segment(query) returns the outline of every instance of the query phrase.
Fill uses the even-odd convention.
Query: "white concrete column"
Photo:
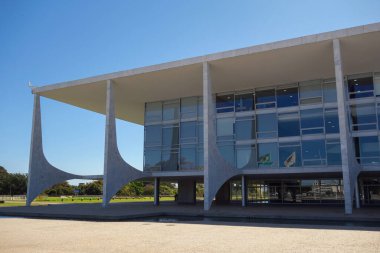
[[[348,123],[346,102],[345,95],[345,90],[343,68],[342,63],[340,41],[337,39],[333,39],[333,48],[334,58],[335,72],[337,95],[338,113],[339,117],[340,139],[341,150],[342,164],[342,169],[344,189],[345,207],[345,214],[352,214],[353,196],[353,185],[351,184],[352,170],[352,158],[348,149],[349,145],[352,145],[352,141],[350,140]]]
[[[213,119],[214,121],[213,112],[214,108],[213,108],[211,79],[210,74],[209,65],[206,61],[203,65],[203,121],[204,127],[203,125],[204,133],[204,209],[207,210],[209,209],[212,203],[212,199],[210,199],[210,172],[212,159],[211,154],[212,142],[216,141],[214,136],[212,136],[212,132],[214,127]]]
[[[159,205],[160,201],[160,179],[157,177],[155,177],[154,180],[154,205],[157,206]]]
[[[122,186],[132,181],[146,177],[147,175],[133,167],[124,161],[120,154],[117,144],[116,124],[115,109],[114,84],[110,79],[107,82],[106,107],[106,114],[105,137],[104,164],[103,189],[103,200],[102,204],[105,208],[111,199]]]
[[[245,207],[246,207],[247,203],[247,197],[246,182],[246,176],[244,175],[242,175],[242,183],[241,181],[242,189],[242,206]]]

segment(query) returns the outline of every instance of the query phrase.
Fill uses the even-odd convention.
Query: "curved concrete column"
[[[218,191],[227,180],[237,175],[241,172],[228,163],[221,155],[218,149],[216,140],[216,120],[215,103],[212,94],[212,83],[209,64],[206,62],[203,63],[203,104],[204,126],[204,210],[209,210],[212,204],[212,202]]]
[[[103,177],[100,175],[88,176],[84,176],[68,173],[58,169],[50,164],[47,160],[43,152],[41,119],[40,98],[39,94],[34,94],[34,103],[33,118],[31,140],[31,144],[29,166],[28,178],[27,193],[27,198],[26,205],[30,206],[31,202],[41,193],[46,189],[54,185],[70,179],[99,179]]]
[[[340,140],[341,147],[342,169],[344,187],[345,209],[345,214],[352,214],[353,198],[355,192],[358,193],[357,184],[357,178],[360,172],[360,167],[356,160],[353,139],[350,133],[348,116],[346,101],[344,79],[344,68],[341,55],[341,48],[339,39],[333,39],[333,47],[335,71],[338,110],[339,118]],[[359,194],[356,194],[357,202],[357,207],[359,207],[359,202],[358,200]]]
[[[115,113],[114,90],[114,85],[111,80],[107,80],[106,119],[105,142],[104,170],[103,183],[103,207],[107,206],[112,197],[113,197],[122,186],[132,181],[143,178],[148,176],[147,174],[140,171],[130,165],[122,158],[118,149],[117,143],[116,126]]]

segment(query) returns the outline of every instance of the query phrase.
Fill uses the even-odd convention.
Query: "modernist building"
[[[225,202],[241,201],[242,206],[259,203],[341,204],[347,214],[352,213],[353,206],[380,204],[380,23],[368,25],[287,40],[151,66],[35,88],[33,92],[35,98],[28,187],[28,205],[43,189],[61,181],[76,178],[104,178],[103,205],[107,204],[120,187],[134,179],[155,180],[155,204],[158,204],[158,189],[160,180],[177,181],[179,186],[178,201],[194,203],[195,197],[195,183],[204,183],[204,209],[208,210],[214,202]],[[42,149],[39,96],[49,98],[106,115],[104,176],[79,176],[66,173],[51,166],[45,158]],[[143,125],[145,130],[144,153],[144,170],[140,171],[132,167],[121,158],[117,148],[115,118]]]

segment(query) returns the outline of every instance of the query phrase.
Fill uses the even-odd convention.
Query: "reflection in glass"
[[[319,108],[315,109],[301,110],[301,123],[302,135],[311,134],[323,133],[324,131],[323,108]]]
[[[350,99],[354,99],[358,98],[369,97],[374,96],[374,91],[373,93],[374,87],[373,83],[373,79],[372,75],[367,77],[357,77],[359,78],[352,77],[348,79],[348,90]]]
[[[352,130],[354,131],[363,130],[367,130],[376,129],[376,123],[377,121],[376,116],[375,105],[373,104],[360,104],[358,105],[352,105],[350,106],[351,112],[351,116]]]
[[[178,120],[179,118],[179,110],[180,112],[179,101],[177,100],[173,100],[169,101],[165,101],[163,105],[163,120],[165,121],[174,120]]]
[[[275,107],[275,89],[270,89],[266,90],[260,90],[256,91],[255,96],[256,94],[256,108],[258,109],[271,108]]]
[[[157,146],[161,145],[161,125],[153,125],[149,126],[145,126],[145,146]]]
[[[339,123],[338,112],[336,108],[331,108],[333,109],[325,109],[325,129],[327,134],[335,133],[339,133]]]
[[[278,115],[278,136],[280,137],[299,136],[300,134],[299,116],[298,113],[284,113]]]
[[[298,167],[302,166],[301,161],[301,150],[299,141],[294,143],[280,143],[279,152],[279,157],[280,167]]]
[[[162,129],[162,143],[164,148],[177,148],[179,144],[179,130],[178,125],[174,124],[169,124],[171,125],[164,125]]]
[[[277,107],[282,107],[297,106],[298,104],[298,87],[292,87],[290,88],[278,88],[276,92],[277,92]]]
[[[254,145],[238,145],[240,146],[236,146],[236,165],[238,169],[248,169],[255,168],[256,166],[257,159],[256,158],[256,149]]]
[[[248,140],[255,139],[255,122],[254,117],[244,117],[240,118],[236,118],[236,124],[235,122],[236,132],[236,140]]]
[[[145,114],[145,124],[148,123],[160,122],[162,119],[162,103],[160,102],[155,102],[153,103],[146,103]]]
[[[196,97],[191,97],[187,98],[182,98],[181,101],[181,118],[184,119],[193,118],[197,117],[197,108],[198,98]]]
[[[235,165],[235,158],[234,143],[232,142],[219,142],[218,144],[218,148],[220,153],[225,160],[233,166]]]
[[[334,102],[338,101],[337,100],[336,85],[335,80],[332,82],[327,82],[323,84],[323,99],[325,103]]]
[[[235,97],[235,110],[236,112],[247,111],[252,111],[254,108],[254,97],[253,93],[248,93],[244,94],[236,94]]]
[[[233,112],[234,110],[234,94],[229,94],[221,95],[223,94],[218,94],[216,97],[216,107],[217,113]]]
[[[181,136],[181,143],[192,143],[196,142],[197,138],[197,122],[193,121],[189,121],[191,122],[181,122],[181,132],[180,130]]]
[[[354,139],[356,154],[357,159],[360,164],[378,164],[380,161],[380,152],[378,136],[367,136],[363,137],[355,137]]]
[[[162,152],[162,171],[174,171],[178,170],[178,151],[175,151],[165,150],[163,151]]]
[[[301,104],[305,104],[320,103],[322,102],[322,96],[321,81],[319,80],[314,81],[301,82],[300,85],[300,96]]]
[[[183,170],[192,170],[196,169],[196,156],[197,152],[196,147],[195,145],[182,145],[181,149],[180,150],[180,169]]]
[[[257,157],[258,163],[258,167],[278,167],[278,150],[277,143],[259,143],[258,146],[258,159]]]
[[[272,113],[268,114],[259,114],[256,116],[257,120],[257,132],[258,138],[268,138],[277,137],[277,117],[275,113]]]
[[[217,121],[217,136],[219,140],[232,139],[233,139],[234,133],[234,118],[218,118]]]
[[[144,170],[147,171],[159,171],[161,168],[160,163],[161,165],[161,150],[149,149],[146,148],[144,154]]]
[[[325,140],[307,140],[303,141],[302,142],[302,151],[303,165],[306,166],[321,165],[325,165],[326,163],[326,155],[325,144]]]
[[[341,149],[339,139],[338,140],[332,141],[331,140],[327,140],[326,146],[327,156],[327,164],[330,165],[340,165],[342,164],[341,159]]]

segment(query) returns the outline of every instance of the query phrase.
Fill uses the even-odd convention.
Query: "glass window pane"
[[[246,140],[255,139],[255,121],[253,117],[248,117],[244,118],[237,118],[236,121],[235,125],[236,129],[236,140]]]
[[[303,162],[304,166],[321,165],[325,165],[326,163],[325,158],[326,160],[325,140],[309,140],[307,141],[302,141],[302,152]]]
[[[341,165],[341,152],[340,143],[328,143],[327,145],[326,143],[327,155],[327,161],[328,165]]]
[[[357,78],[353,77],[348,79],[348,84],[349,97],[352,99],[360,98],[365,97],[370,97],[374,95],[373,91],[374,89],[373,80],[372,76],[368,76],[370,77],[359,77]]]
[[[152,103],[146,103],[145,122],[146,123],[160,122],[162,119],[162,103],[160,102],[156,102]]]
[[[321,103],[322,101],[322,96],[321,81],[317,80],[316,81],[312,81],[304,82],[300,83],[300,96],[301,104]]]
[[[161,125],[154,125],[150,126],[145,126],[145,146],[157,146],[161,145]]]
[[[203,99],[202,97],[198,97],[198,120],[202,120],[203,116]]]
[[[337,109],[333,108],[335,109],[326,109],[325,112],[325,125],[326,133],[330,134],[331,133],[339,133],[339,121]]]
[[[197,117],[197,113],[198,99],[197,97],[191,97],[187,98],[182,98],[181,101],[181,117],[182,119],[193,118]]]
[[[352,130],[356,131],[361,130],[365,130],[376,129],[376,122],[377,122],[375,109],[375,105],[373,104],[361,104],[359,105],[351,105],[350,107],[351,111],[352,129]]]
[[[233,112],[234,110],[234,94],[230,94],[222,95],[218,94],[216,97],[216,105],[217,113]]]
[[[257,118],[257,126],[258,138],[266,138],[277,137],[277,116],[274,112],[270,114],[258,114],[256,118]]]
[[[234,146],[232,142],[225,142],[227,143],[221,142],[223,143],[218,143],[218,148],[221,155],[230,165],[234,166],[235,164],[235,155]]]
[[[279,155],[280,167],[298,167],[302,166],[301,161],[301,150],[300,145],[296,145],[298,146],[283,146],[279,147]],[[281,143],[281,145],[286,145],[286,143]]]
[[[277,143],[262,143],[258,144],[258,167],[278,167],[278,150]]]
[[[179,144],[179,130],[178,125],[164,125],[162,129],[162,141],[163,139],[162,143],[164,148],[177,148]]]
[[[323,91],[324,101],[325,103],[330,102],[335,102],[337,101],[336,84],[335,82],[330,82],[328,83],[324,83],[323,86]]]
[[[179,105],[179,101],[177,100],[171,100],[173,101],[168,101],[164,102],[163,107],[163,119],[164,121],[173,120],[178,120],[179,118],[179,112],[180,110]]]
[[[183,143],[196,142],[197,132],[197,123],[196,121],[192,121],[190,122],[181,122],[181,128],[180,132],[181,136],[181,143]]]
[[[178,152],[164,151],[162,151],[162,171],[174,171],[178,170]]]
[[[356,154],[359,163],[364,164],[375,164],[379,163],[380,152],[378,136],[370,136],[366,137],[356,137],[354,138]]]
[[[223,137],[218,139],[233,139],[234,131],[234,118],[218,118],[217,121],[217,137]]]
[[[266,90],[262,90],[256,91],[255,95],[256,97],[256,108],[259,109],[270,108],[275,107],[275,89],[270,89]]]
[[[240,169],[251,169],[256,167],[256,161],[257,163],[256,156],[256,150],[255,146],[248,145],[246,146],[237,146],[236,149],[236,158],[237,168]]]
[[[298,104],[298,87],[293,87],[289,88],[281,88],[277,89],[277,107],[282,107],[297,106]]]
[[[181,154],[180,159],[180,169],[183,170],[195,170],[196,168],[196,158],[197,150],[195,145],[188,145],[181,147],[180,154]]]
[[[323,111],[322,107],[317,109],[313,109],[303,110],[301,112],[301,122],[302,134],[312,134],[323,133],[324,122],[323,117]]]
[[[198,147],[197,154],[197,165],[196,169],[199,170],[203,170],[204,166],[204,155],[203,148]]]
[[[284,114],[279,114],[278,121],[278,136],[280,137],[299,136],[300,134],[299,116],[298,113],[286,113]]]
[[[204,133],[203,130],[204,132],[203,128],[203,124],[198,124],[198,133],[197,131],[198,137],[198,143],[203,143],[203,137]]]
[[[158,171],[162,168],[160,167],[161,161],[161,150],[159,150],[145,149],[144,156],[144,171]]]
[[[380,73],[376,73],[374,77],[374,84],[375,94],[376,96],[380,96]]]
[[[253,93],[249,93],[245,94],[239,94],[235,95],[235,110],[236,112],[247,111],[252,111],[254,108],[254,97]]]

